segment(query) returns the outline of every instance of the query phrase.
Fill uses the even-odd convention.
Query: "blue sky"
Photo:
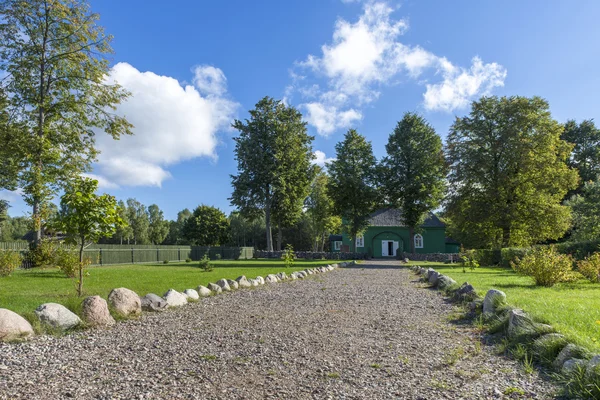
[[[228,198],[231,192],[229,175],[236,172],[232,137],[237,133],[228,128],[233,118],[244,118],[258,100],[266,95],[286,100],[304,113],[320,160],[334,156],[334,146],[351,126],[371,140],[377,157],[383,157],[388,136],[405,111],[420,111],[444,138],[453,119],[468,112],[468,103],[484,94],[542,96],[548,100],[556,120],[597,118],[600,110],[599,27],[600,2],[594,1],[437,1],[265,0],[258,2],[223,0],[218,2],[183,0],[168,2],[152,0],[129,0],[125,2],[91,0],[92,9],[101,14],[101,23],[114,38],[111,81],[117,81],[133,93],[133,97],[118,110],[135,124],[135,136],[115,142],[99,134],[98,144],[103,152],[92,173],[101,181],[102,189],[122,199],[133,197],[148,205],[156,202],[170,219],[180,210],[204,203],[231,212]],[[16,194],[3,192],[2,196],[11,200],[10,215],[21,215],[29,211]]]

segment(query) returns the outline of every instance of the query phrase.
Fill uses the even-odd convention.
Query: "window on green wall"
[[[418,234],[414,236],[414,247],[417,248],[423,248],[423,236],[419,234]]]
[[[364,236],[362,235],[356,237],[356,247],[364,247]]]
[[[334,244],[334,250],[339,250],[341,249],[342,241],[335,241]]]

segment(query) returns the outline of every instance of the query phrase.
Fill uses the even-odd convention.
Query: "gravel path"
[[[397,262],[371,261],[354,268],[341,269],[299,280],[211,297],[179,309],[159,314],[146,314],[140,319],[123,322],[108,331],[88,331],[61,338],[40,337],[24,344],[0,344],[0,398],[53,399],[354,399],[462,399],[517,398],[502,395],[511,391],[524,391],[522,398],[550,399],[555,388],[536,374],[527,375],[514,361],[494,355],[493,348],[480,344],[479,337],[472,329],[451,323],[452,307],[437,293],[421,287],[407,269],[399,269]]]

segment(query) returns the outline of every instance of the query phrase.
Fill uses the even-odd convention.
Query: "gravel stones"
[[[167,306],[170,307],[180,307],[188,303],[186,295],[177,291],[173,289],[169,289],[165,294],[163,297],[167,302]]]
[[[221,291],[230,291],[232,290],[227,280],[228,279],[220,279],[220,280],[215,283],[223,290]]]
[[[64,306],[56,303],[46,303],[39,306],[34,312],[42,324],[49,325],[50,327],[59,329],[64,331],[73,328],[81,323],[81,319],[79,317]]]
[[[167,301],[161,297],[155,294],[151,293],[141,298],[141,306],[143,311],[154,312],[164,311],[168,306]]]
[[[204,286],[200,285],[201,286],[198,286],[196,290],[199,296],[202,297],[208,297],[212,295],[212,290]]]
[[[195,300],[199,300],[200,297],[199,294],[196,290],[192,289],[187,289],[182,293],[185,295],[190,299]]]
[[[29,322],[19,315],[12,311],[5,309],[0,309],[0,341],[11,341],[29,337],[33,335],[34,333],[33,329]]]
[[[82,317],[86,324],[91,327],[106,327],[114,325],[116,323],[114,319],[110,314],[107,302],[99,296],[89,296],[82,301]]]
[[[506,303],[506,295],[504,292],[494,289],[490,289],[486,294],[483,305],[483,313],[488,315],[495,314],[497,307]]]
[[[108,302],[115,312],[125,317],[133,315],[137,315],[141,314],[141,301],[139,296],[132,290],[125,288],[118,288],[113,290],[109,293]]]

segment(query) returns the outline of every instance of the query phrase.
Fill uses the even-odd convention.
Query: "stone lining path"
[[[473,329],[450,322],[453,308],[438,293],[421,287],[408,269],[399,268],[399,262],[371,261],[352,268],[341,269],[299,280],[247,289],[212,297],[179,309],[157,314],[146,314],[140,319],[120,323],[107,331],[87,331],[61,338],[41,337],[22,344],[0,344],[0,399],[51,399],[350,399],[432,399],[551,398],[556,388],[536,374],[527,375],[514,361],[493,354],[493,348],[480,344],[479,337]],[[512,391],[524,391],[524,396],[504,395]]]

